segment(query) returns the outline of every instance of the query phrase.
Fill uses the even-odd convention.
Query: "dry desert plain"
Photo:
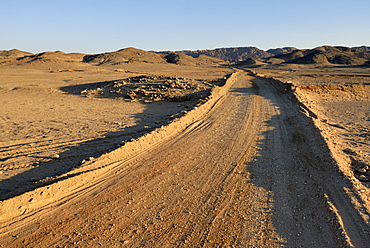
[[[90,56],[52,52],[35,55],[16,50],[3,52],[0,65],[0,247],[368,247],[370,243],[369,213],[370,207],[369,174],[370,68],[358,66],[283,64],[279,65],[237,66],[206,56],[195,58],[183,55],[171,57],[131,48],[112,53]]]

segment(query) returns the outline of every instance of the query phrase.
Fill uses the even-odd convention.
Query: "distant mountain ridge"
[[[264,58],[269,57],[274,55],[274,54],[267,52],[256,47],[234,47],[232,48],[218,48],[210,50],[206,49],[207,50],[189,50],[175,51],[175,53],[180,53],[193,57],[197,57],[201,55],[204,55],[217,58],[225,61],[234,62],[242,61],[252,57],[255,58]],[[160,53],[167,53],[170,51],[160,51],[162,52],[157,52]]]
[[[264,58],[271,57],[275,55],[292,51],[297,50],[297,48],[291,47],[287,47],[272,49],[265,51],[256,47],[249,46],[251,47],[241,47],[221,48],[201,50],[189,50],[175,51],[175,53],[182,53],[193,57],[197,57],[200,55],[205,55],[216,58],[231,62],[237,62],[246,60],[250,58]],[[167,53],[170,51],[161,51],[160,53]]]
[[[311,49],[306,49],[298,50],[286,53],[279,54],[274,56],[273,59],[281,60],[281,63],[310,64],[327,64],[354,65],[365,65],[370,59],[370,47],[363,46],[361,47],[356,47],[330,46],[322,46]]]
[[[361,46],[359,47],[353,47],[353,49],[354,49],[358,52],[370,52],[370,45],[369,47],[365,46]]]
[[[240,65],[249,65],[256,66],[266,64],[279,64],[284,63],[307,64],[331,64],[354,65],[364,65],[368,66],[370,63],[370,46],[351,47],[337,46],[322,46],[311,49],[298,49],[294,47],[286,47],[270,49],[266,51],[260,49],[256,47],[243,47],[221,48],[205,50],[164,51],[157,52],[153,51],[146,51],[130,47],[113,52],[109,52],[89,55],[78,53],[66,53],[59,51],[34,54],[22,51],[16,49],[0,51],[0,65],[12,65],[41,64],[64,63],[86,64],[86,63],[98,66],[102,65],[109,66],[118,66],[122,64],[133,63],[149,63],[154,64],[161,63],[166,63],[182,65],[218,65],[225,64],[226,61]]]
[[[202,54],[209,56],[218,58],[226,61],[233,62],[241,61],[245,60],[249,58],[264,58],[269,57],[275,55],[273,54],[268,52],[260,49],[256,47],[237,47],[233,48],[219,48],[211,50],[207,50],[187,51],[179,51],[187,55],[194,57],[198,56]]]
[[[291,56],[290,54],[294,54],[293,56],[296,56],[303,51],[314,50],[312,49],[305,49],[301,50],[294,47],[285,47],[279,48],[269,49],[265,51],[256,47],[251,46],[249,47],[241,47],[221,48],[201,50],[189,50],[175,51],[175,53],[182,53],[193,57],[197,57],[200,55],[205,55],[216,58],[231,62],[238,62],[245,61],[249,59],[263,59],[271,57],[279,57],[279,55],[285,56],[283,55]],[[365,53],[370,52],[370,47],[366,46],[353,47],[351,48],[347,47],[333,46],[342,50],[346,50],[349,52],[363,52]],[[170,51],[162,51],[157,53],[167,53]],[[330,46],[322,46],[325,47],[332,47]]]

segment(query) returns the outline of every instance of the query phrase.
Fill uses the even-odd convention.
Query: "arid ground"
[[[370,243],[370,147],[369,142],[370,100],[370,71],[368,67],[354,66],[295,64],[234,65],[206,56],[195,58],[182,54],[161,55],[131,48],[97,55],[69,54],[57,52],[34,55],[16,50],[0,52],[0,247],[368,247]]]

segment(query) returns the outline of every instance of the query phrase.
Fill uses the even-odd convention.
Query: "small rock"
[[[344,148],[346,149],[343,149],[343,153],[344,152],[348,154],[355,154],[355,153],[352,149],[348,148]]]
[[[28,180],[31,182],[36,182],[40,179],[33,177]]]
[[[359,175],[361,176],[357,176],[357,179],[362,182],[369,182],[370,180],[364,175]]]
[[[361,168],[357,170],[359,173],[364,174],[367,172],[368,168],[367,166],[362,168]]]
[[[59,159],[60,157],[60,155],[59,154],[55,154],[50,157],[53,159]]]

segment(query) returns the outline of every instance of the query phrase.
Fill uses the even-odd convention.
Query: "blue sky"
[[[211,49],[221,47],[252,46],[265,49],[287,46],[302,48],[311,48],[322,45],[336,45],[351,46],[370,45],[370,0],[335,1],[327,0],[316,1],[291,0],[229,0],[225,1],[213,0],[171,0],[121,0],[88,1],[82,0],[58,0],[0,0],[0,50],[18,49],[35,53],[45,51],[55,51],[93,53],[112,51],[127,47],[134,47],[145,50],[182,50]]]

